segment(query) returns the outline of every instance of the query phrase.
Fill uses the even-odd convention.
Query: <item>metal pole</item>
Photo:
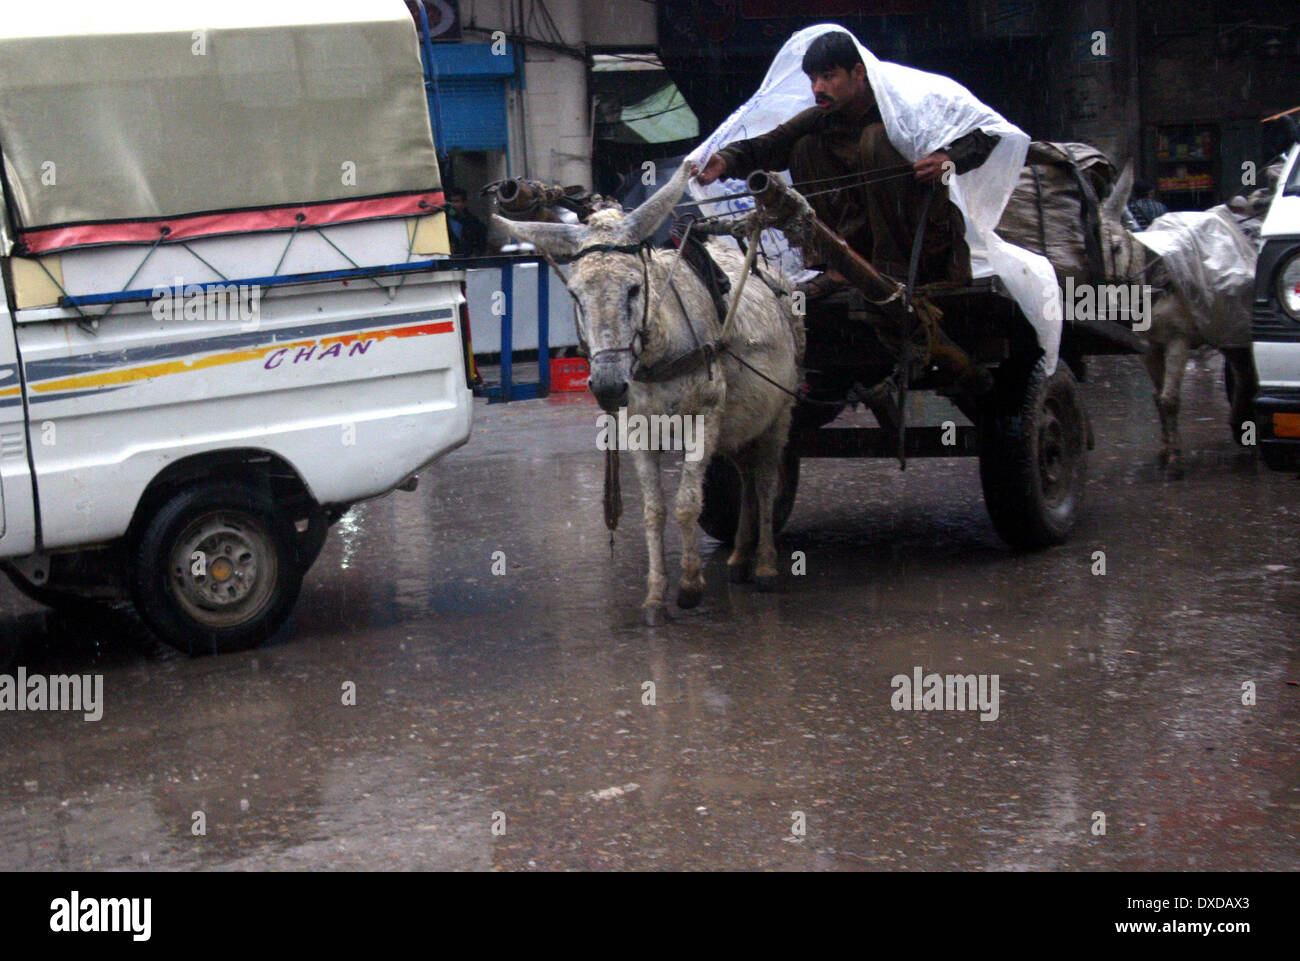
[[[435,150],[443,147],[442,129],[440,111],[440,104],[437,93],[436,68],[427,14],[423,2],[415,4],[419,17],[419,38],[427,100],[435,141]]]
[[[508,260],[501,268],[501,275],[504,304],[504,312],[501,325],[501,356],[502,400],[506,403],[511,402],[512,386],[513,315],[513,266]]]
[[[538,351],[539,367],[539,396],[548,396],[550,387],[549,352],[549,274],[546,264],[539,259],[536,263],[537,269],[538,314],[538,331],[539,347]]]

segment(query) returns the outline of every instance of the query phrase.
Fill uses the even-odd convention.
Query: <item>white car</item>
[[[1261,453],[1268,466],[1278,470],[1300,469],[1300,143],[1290,150],[1260,233],[1263,245],[1258,258],[1252,320],[1253,350],[1259,381],[1256,405]]]

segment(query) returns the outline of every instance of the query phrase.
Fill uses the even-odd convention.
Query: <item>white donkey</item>
[[[797,390],[804,342],[802,324],[792,315],[789,281],[771,278],[783,296],[755,276],[745,283],[728,340],[718,355],[697,348],[717,341],[723,324],[705,283],[687,263],[675,264],[676,252],[642,246],[671,213],[694,169],[685,163],[662,189],[629,214],[616,209],[597,210],[583,226],[494,219],[501,227],[560,262],[575,262],[567,283],[577,305],[579,334],[590,355],[590,390],[607,414],[626,407],[628,416],[678,415],[703,425],[702,435],[684,462],[673,509],[683,541],[678,605],[687,609],[700,603],[704,585],[696,532],[706,468],[715,453],[731,457],[743,477],[741,520],[727,568],[734,583],[754,578],[759,591],[773,590],[778,580],[771,514],[778,489],[781,457],[789,432],[793,396],[764,381],[755,370],[789,392]],[[644,606],[647,621],[655,624],[664,610],[667,584],[663,536],[666,512],[660,477],[660,451],[634,450],[634,459],[642,490],[649,568]],[[741,278],[743,259],[736,249],[710,242],[709,252],[729,278],[733,297]]]
[[[1155,400],[1162,428],[1162,443],[1157,460],[1172,479],[1183,476],[1181,442],[1178,421],[1182,381],[1191,350],[1208,345],[1220,349],[1230,372],[1231,430],[1240,444],[1244,423],[1252,419],[1253,399],[1258,383],[1250,345],[1250,320],[1248,299],[1243,298],[1226,322],[1214,323],[1198,315],[1195,305],[1206,303],[1208,291],[1182,289],[1189,283],[1174,274],[1124,226],[1121,219],[1133,185],[1133,164],[1127,164],[1100,210],[1102,253],[1107,281],[1128,284],[1150,284],[1155,291],[1147,340],[1146,366],[1155,388]],[[1184,259],[1196,257],[1195,250],[1179,251]]]

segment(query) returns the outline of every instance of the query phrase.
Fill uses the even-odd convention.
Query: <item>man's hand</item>
[[[727,167],[727,162],[720,154],[714,153],[697,176],[697,182],[702,185],[707,185],[713,183],[726,173]]]
[[[942,179],[945,173],[956,170],[948,154],[940,151],[936,151],[916,162],[913,166],[917,181],[923,183],[931,183]]]

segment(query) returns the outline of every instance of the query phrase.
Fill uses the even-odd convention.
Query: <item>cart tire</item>
[[[225,653],[255,647],[273,635],[289,617],[300,590],[303,570],[296,530],[264,490],[244,483],[221,481],[200,484],[175,494],[157,509],[132,547],[129,575],[134,603],[142,619],[168,644],[191,655]],[[193,562],[196,551],[204,556],[197,572]]]
[[[1064,543],[1075,524],[1082,508],[1086,475],[1087,419],[1080,403],[1076,382],[1067,365],[1061,362],[1049,378],[1040,360],[1025,382],[1000,384],[992,404],[985,408],[980,454],[980,475],[987,508],[997,534],[1009,545],[1019,548],[1040,548]]]
[[[715,456],[706,471],[703,489],[703,506],[699,520],[700,525],[709,536],[727,545],[732,545],[739,520],[741,481],[739,470],[727,457]],[[799,455],[788,446],[782,456],[781,478],[773,512],[773,534],[779,533],[790,516],[797,493],[799,474]]]

